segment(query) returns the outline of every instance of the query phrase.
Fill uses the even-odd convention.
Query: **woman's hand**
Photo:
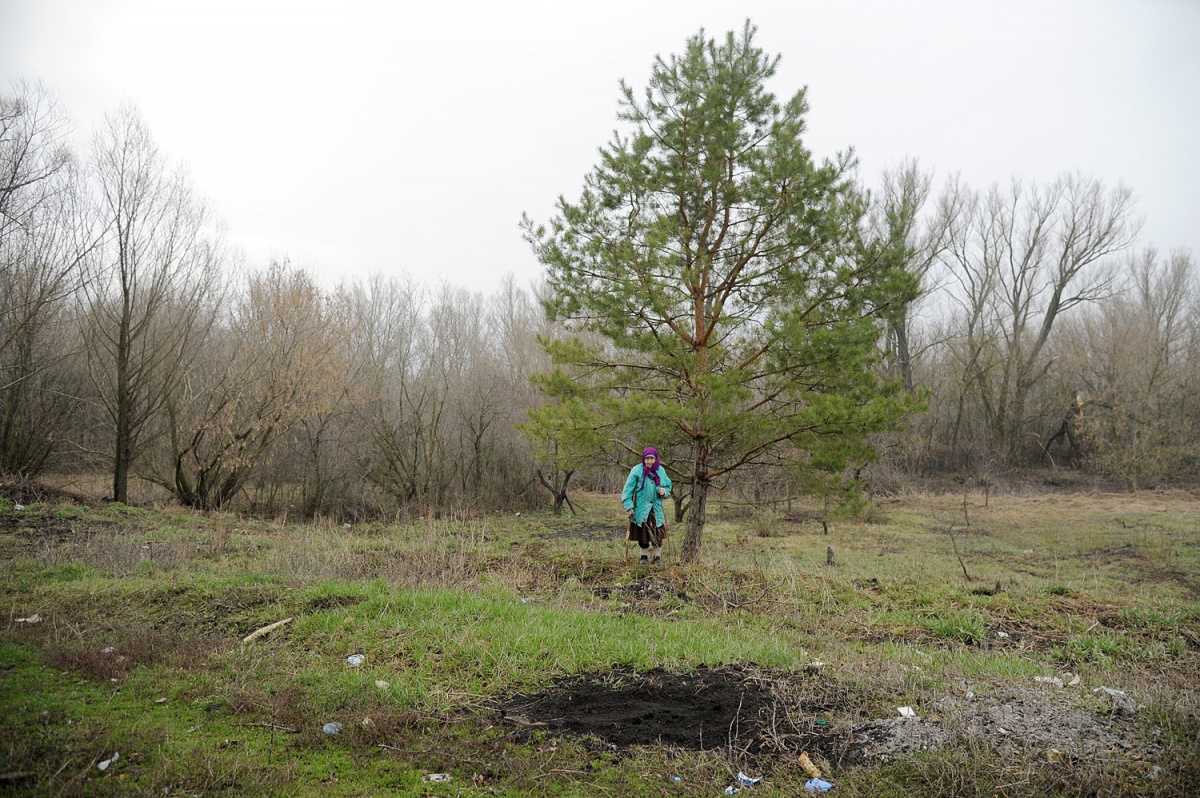
[[[656,489],[659,497],[665,497],[666,495],[666,489],[660,486]]]
[[[631,519],[632,519],[633,515],[634,512],[632,508],[631,508],[627,510],[627,517]]]

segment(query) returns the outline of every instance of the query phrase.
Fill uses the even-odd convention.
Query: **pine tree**
[[[642,445],[656,445],[691,497],[682,551],[684,563],[700,556],[709,486],[736,469],[791,458],[828,468],[869,451],[867,436],[895,425],[906,401],[893,387],[879,384],[874,371],[884,314],[911,299],[914,283],[882,246],[863,241],[865,198],[854,186],[851,151],[817,164],[802,141],[808,107],[803,89],[782,105],[766,87],[780,61],[753,45],[755,29],[748,21],[740,35],[730,32],[722,44],[700,33],[688,40],[683,55],[656,58],[648,86],[640,100],[624,81],[618,118],[633,130],[613,135],[575,204],[561,197],[548,228],[524,218],[525,234],[547,271],[547,313],[569,332],[546,341],[556,369],[539,381],[555,407],[591,406],[612,439],[639,453]]]

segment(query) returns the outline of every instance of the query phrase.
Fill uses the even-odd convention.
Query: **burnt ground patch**
[[[539,730],[551,735],[590,738],[609,750],[656,745],[692,750],[721,751],[764,772],[793,766],[800,751],[832,763],[841,759],[846,749],[846,734],[825,719],[832,713],[843,716],[857,703],[846,689],[828,679],[795,675],[777,676],[749,667],[702,668],[688,673],[674,673],[661,669],[642,672],[628,667],[566,678],[542,693],[518,695],[499,703],[499,717],[520,736]]]
[[[97,535],[113,535],[129,527],[114,521],[74,518],[59,518],[43,507],[19,512],[0,513],[0,557],[11,558],[34,555],[38,550],[47,548],[55,550],[80,544]]]
[[[518,739],[536,733],[593,740],[598,747],[616,752],[635,746],[659,746],[719,752],[764,774],[796,768],[799,754],[804,751],[824,772],[887,761],[921,751],[960,746],[988,748],[1006,757],[1035,756],[1120,760],[1145,771],[1162,752],[1157,744],[1145,740],[1147,728],[1133,717],[1117,717],[1090,693],[1074,697],[1042,689],[1011,687],[986,696],[949,695],[918,710],[918,717],[871,717],[878,701],[855,692],[825,674],[773,674],[750,667],[702,668],[689,673],[623,668],[565,678],[541,693],[517,695],[498,703],[497,714]]]
[[[47,540],[59,544],[66,542],[77,535],[77,528],[85,526],[74,520],[60,519],[39,514],[21,512],[0,515],[0,530],[13,533],[14,537],[9,543],[22,543],[27,544],[40,540]]]
[[[761,712],[774,702],[770,687],[754,680],[744,671],[702,669],[690,674],[673,674],[659,668],[645,673],[624,667],[607,672],[583,675],[564,680],[547,691],[536,695],[519,695],[505,702],[500,709],[503,720],[528,728],[543,728],[552,733],[594,737],[615,747],[661,744],[696,750],[722,748],[734,741],[753,741],[761,735]]]

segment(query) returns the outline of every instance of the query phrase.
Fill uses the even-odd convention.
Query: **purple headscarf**
[[[658,472],[658,467],[660,460],[658,454],[657,449],[653,447],[648,447],[644,449],[642,456],[642,477],[644,481],[647,476],[657,485],[661,486],[660,478]],[[655,460],[655,465],[653,469],[648,471],[645,465],[644,461],[647,456],[654,456]]]

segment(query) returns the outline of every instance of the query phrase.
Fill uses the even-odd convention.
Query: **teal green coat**
[[[642,479],[643,466],[639,463],[632,468],[625,484],[622,496],[622,503],[625,510],[634,509],[632,521],[640,526],[648,517],[653,507],[658,526],[665,525],[666,517],[663,510],[663,499],[671,495],[672,483],[666,471],[660,464],[655,464],[661,485],[665,490],[665,496],[661,497],[657,495],[657,486],[651,478]]]

